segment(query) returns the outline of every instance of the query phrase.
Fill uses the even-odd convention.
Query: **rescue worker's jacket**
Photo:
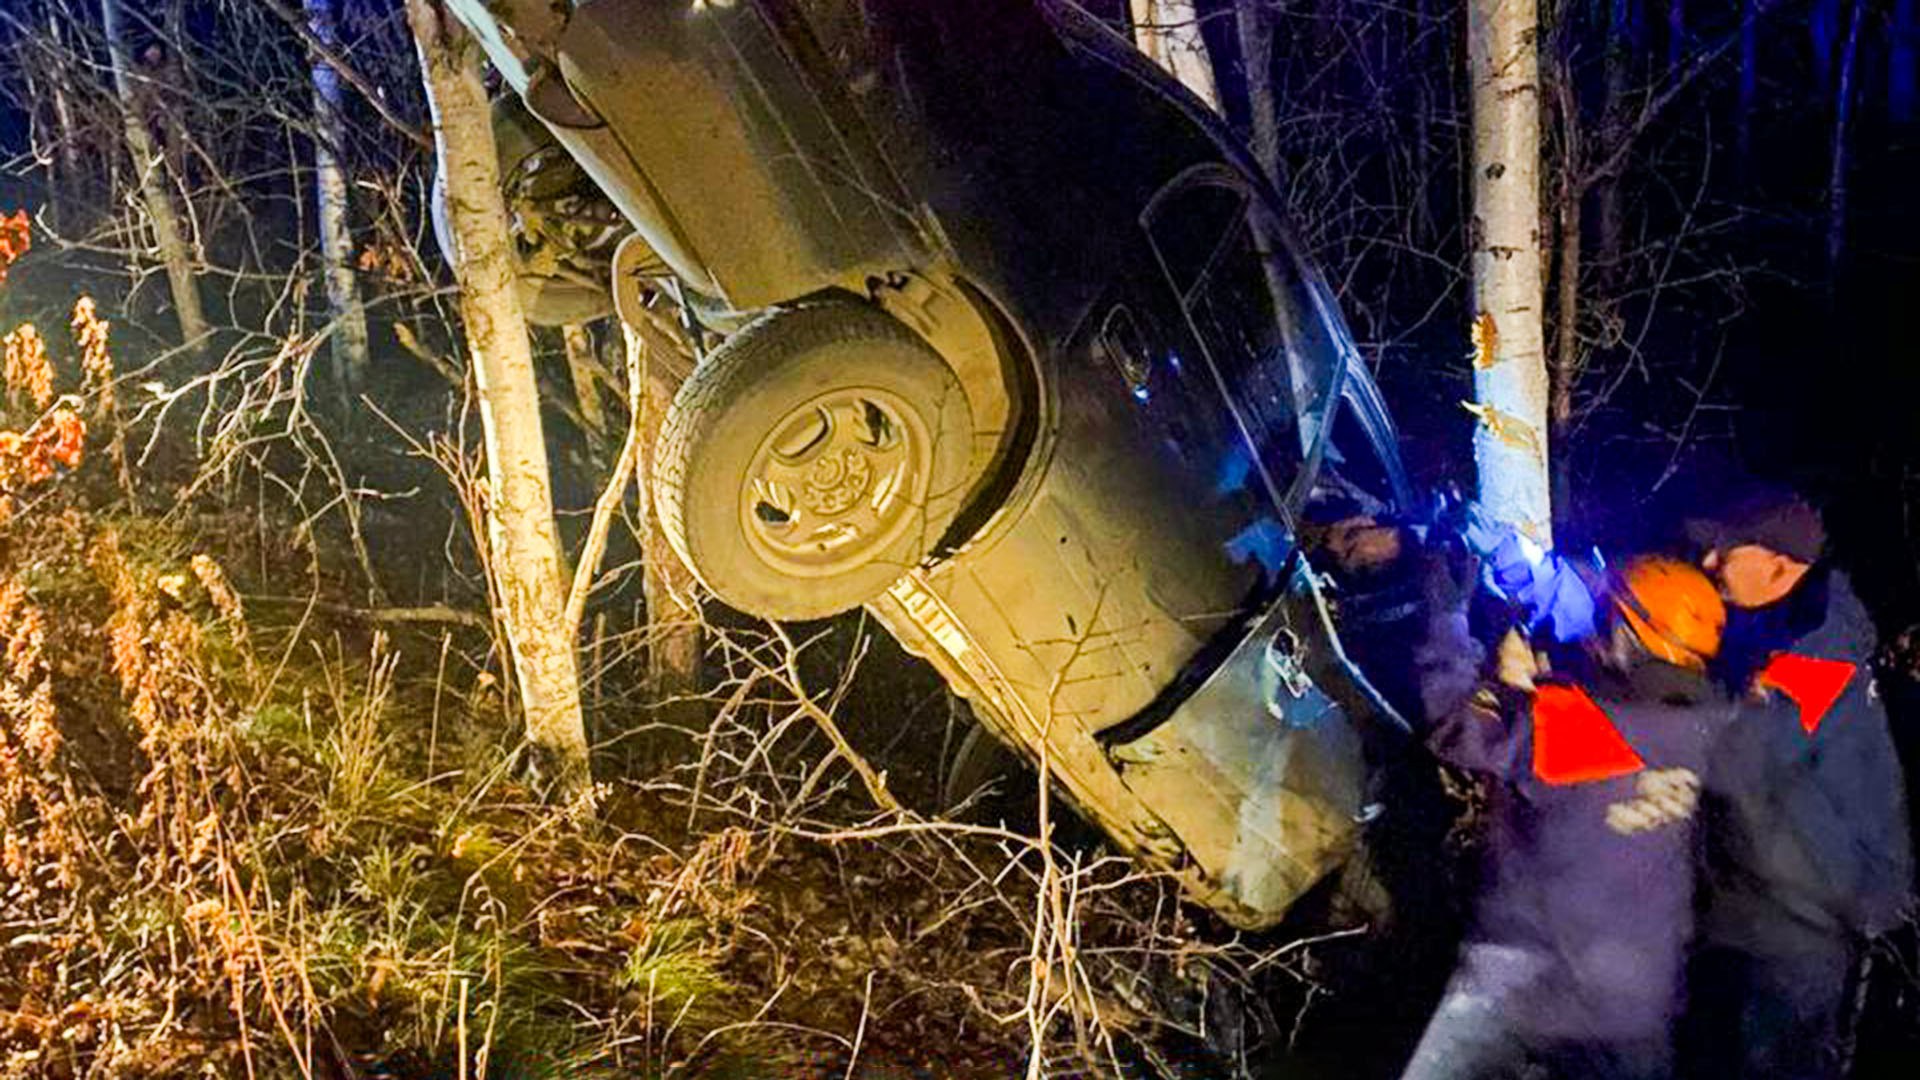
[[[1771,700],[1763,707],[1743,709],[1741,723],[1727,730],[1712,754],[1703,803],[1708,832],[1702,936],[1710,943],[1761,951],[1783,945],[1766,938],[1788,932],[1881,934],[1900,921],[1912,887],[1913,863],[1900,763],[1892,742],[1886,710],[1872,683],[1873,630],[1864,609],[1842,573],[1818,567],[1782,602],[1756,611],[1730,610],[1726,680],[1734,688],[1758,687]]]
[[[1544,684],[1532,694],[1482,686],[1477,677],[1479,646],[1468,636],[1463,615],[1436,612],[1431,634],[1416,655],[1431,724],[1425,740],[1441,760],[1497,778],[1487,809],[1484,869],[1465,955],[1502,956],[1507,971],[1480,973],[1466,967],[1455,979],[1485,979],[1507,1026],[1539,1044],[1599,1044],[1666,1038],[1681,1003],[1685,955],[1692,929],[1699,789],[1711,745],[1738,709],[1706,676],[1649,659],[1615,685]]]

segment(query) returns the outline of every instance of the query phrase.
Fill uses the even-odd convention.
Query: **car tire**
[[[961,505],[973,438],[971,415],[963,389],[949,366],[923,340],[880,310],[855,302],[832,302],[775,311],[755,320],[715,350],[680,388],[665,419],[655,460],[654,493],[659,520],[670,544],[699,580],[722,602],[748,614],[780,621],[821,618],[859,607],[931,554]]]

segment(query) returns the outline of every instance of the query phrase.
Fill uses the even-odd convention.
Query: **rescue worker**
[[[1822,1078],[1843,1075],[1850,1038],[1849,980],[1858,974],[1865,939],[1895,927],[1909,900],[1913,868],[1901,774],[1884,707],[1873,685],[1874,629],[1845,575],[1824,561],[1825,531],[1818,511],[1791,493],[1760,488],[1735,499],[1721,514],[1688,522],[1687,530],[1730,607],[1726,643],[1714,671],[1732,691],[1770,701],[1770,707],[1749,709],[1713,751],[1703,800],[1706,834],[1699,949],[1694,963],[1687,1057],[1690,1074],[1715,1077]]]
[[[1614,581],[1598,614],[1604,625],[1585,643],[1592,670],[1577,683],[1543,680],[1532,688],[1483,681],[1484,649],[1469,635],[1465,607],[1471,582],[1436,566],[1429,594],[1431,630],[1415,656],[1431,722],[1424,739],[1438,758],[1494,779],[1487,809],[1483,878],[1454,974],[1402,1080],[1477,1080],[1515,1076],[1637,1078],[1670,1076],[1672,1040],[1693,913],[1697,797],[1709,747],[1738,709],[1707,677],[1706,664],[1719,650],[1726,612],[1714,586],[1698,569],[1677,559],[1631,560]]]

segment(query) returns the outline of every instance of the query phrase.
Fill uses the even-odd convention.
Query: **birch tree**
[[[1482,503],[1491,516],[1515,526],[1544,545],[1551,543],[1551,510],[1547,428],[1548,380],[1544,343],[1540,179],[1540,115],[1536,0],[1470,0],[1468,7],[1468,50],[1472,122],[1472,247],[1474,370],[1475,402],[1468,406],[1479,419],[1473,440]]]
[[[466,341],[480,394],[488,475],[486,510],[490,562],[530,740],[546,754],[561,793],[579,790],[588,781],[587,750],[572,627],[553,512],[550,480],[530,342],[518,289],[518,276],[499,179],[490,111],[472,42],[440,0],[407,0],[406,7],[425,81],[451,229]]]
[[[122,116],[125,140],[136,174],[156,253],[164,267],[181,338],[190,347],[198,348],[208,336],[208,329],[194,272],[194,264],[166,178],[165,161],[148,128],[146,98],[132,68],[132,52],[122,0],[100,0],[113,81]]]
[[[352,262],[352,242],[349,220],[349,187],[342,159],[346,134],[341,77],[331,65],[316,55],[311,62],[315,127],[315,190],[326,294],[333,323],[329,345],[336,375],[346,399],[364,383],[369,360],[368,326]],[[304,0],[305,13],[314,39],[330,50],[339,51],[336,0]]]
[[[1174,76],[1216,113],[1220,108],[1218,91],[1210,57],[1202,33],[1194,0],[1130,0],[1131,19],[1137,45],[1141,51]]]

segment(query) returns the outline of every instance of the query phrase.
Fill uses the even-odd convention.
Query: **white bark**
[[[1493,517],[1519,527],[1544,545],[1552,542],[1547,417],[1549,390],[1544,343],[1543,246],[1541,241],[1540,130],[1536,0],[1469,0],[1468,44],[1473,128],[1473,249],[1471,255],[1476,317],[1475,407],[1481,422],[1474,433],[1481,502]]]
[[[165,270],[183,343],[198,349],[209,332],[194,274],[194,262],[180,226],[180,220],[164,175],[165,163],[148,130],[142,94],[133,73],[127,28],[121,0],[101,0],[103,23],[116,93],[121,107],[124,134],[137,176],[156,250]]]
[[[1220,112],[1219,97],[1210,57],[1202,34],[1194,0],[1131,0],[1131,14],[1136,43],[1140,50],[1174,76],[1215,112]]]
[[[454,245],[462,316],[481,401],[488,472],[486,515],[492,566],[530,741],[545,750],[563,791],[576,790],[588,780],[587,751],[574,642],[565,618],[567,602],[531,348],[521,307],[487,99],[471,40],[439,0],[407,0],[406,7],[424,74]]]
[[[68,88],[69,62],[65,59],[47,65],[47,79],[55,121],[54,152],[59,170],[55,175],[54,190],[49,192],[51,202],[58,202],[60,196],[75,194],[72,187],[80,185],[84,174],[76,153],[77,144],[75,114]],[[55,54],[63,58],[73,57],[74,51],[68,40],[60,14],[49,4],[46,13],[46,34]]]
[[[353,265],[347,177],[340,156],[346,135],[340,74],[330,65],[316,57],[311,64],[315,122],[315,185],[326,294],[334,323],[330,344],[335,374],[349,395],[364,385],[369,359],[369,331]],[[335,0],[304,0],[305,10],[313,36],[330,50],[339,50]]]

